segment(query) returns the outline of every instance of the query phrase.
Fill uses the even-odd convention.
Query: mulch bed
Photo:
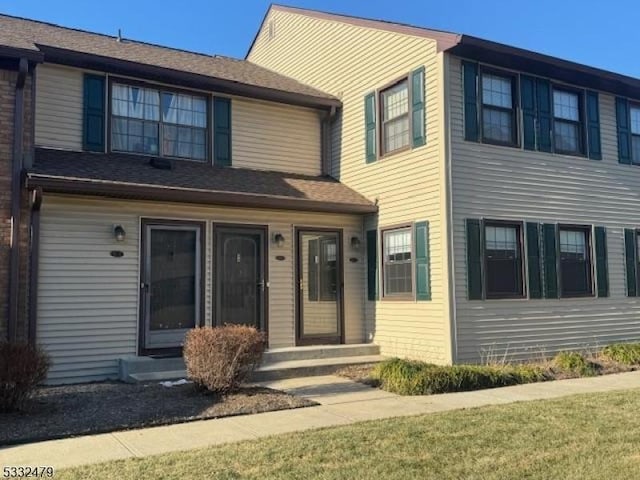
[[[113,382],[45,387],[39,388],[26,411],[18,413],[0,414],[0,445],[23,443],[90,434],[193,421],[197,420],[313,406],[317,403],[279,391],[257,387],[247,387],[223,396],[217,396],[197,391],[192,383],[168,388],[155,383],[143,384],[128,384]]]

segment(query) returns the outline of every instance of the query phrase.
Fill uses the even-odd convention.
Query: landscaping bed
[[[0,445],[12,444],[160,425],[186,422],[196,420],[313,406],[314,402],[279,391],[255,387],[242,388],[237,391],[220,396],[199,391],[190,383],[167,388],[157,383],[141,384],[128,384],[113,382],[38,388],[24,412],[0,413]]]

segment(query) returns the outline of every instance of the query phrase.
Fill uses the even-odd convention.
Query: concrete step
[[[378,355],[364,355],[360,356],[354,356],[312,359],[285,361],[264,364],[254,371],[252,375],[251,380],[255,382],[260,382],[278,380],[290,378],[329,375],[340,369],[348,366],[381,362],[385,357]]]
[[[380,349],[378,345],[370,344],[348,344],[346,345],[320,345],[269,349],[264,353],[263,360],[264,365],[280,362],[289,361],[308,360],[355,356],[379,355]]]
[[[126,378],[127,383],[138,383],[157,382],[169,380],[176,380],[180,379],[187,378],[186,370],[182,370],[166,371],[162,371],[138,373],[134,373],[129,375],[127,379]]]

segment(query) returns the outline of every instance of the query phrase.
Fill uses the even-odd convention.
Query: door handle
[[[140,284],[140,288],[143,290],[148,290],[149,288],[149,284],[145,282],[141,282]]]

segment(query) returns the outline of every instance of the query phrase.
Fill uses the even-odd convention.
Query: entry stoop
[[[379,346],[372,344],[354,344],[350,345],[332,345],[293,347],[272,349],[265,351],[262,363],[253,373],[250,381],[259,382],[291,378],[325,375],[333,373],[341,368],[348,366],[380,362],[383,358],[379,353]],[[127,357],[120,359],[120,380],[128,383],[147,382],[181,379],[187,377],[184,362],[181,357],[171,358]]]

